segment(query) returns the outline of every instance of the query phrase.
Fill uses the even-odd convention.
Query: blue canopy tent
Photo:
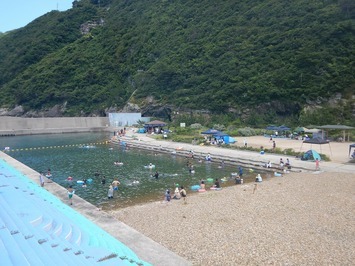
[[[266,130],[270,130],[273,131],[278,130],[278,127],[274,125],[269,125],[271,126],[266,127]]]
[[[291,128],[288,127],[284,125],[279,126],[271,125],[267,127],[264,129],[275,132],[275,135],[271,134],[271,136],[276,137],[277,137],[280,135],[277,133],[282,132],[281,136],[282,135],[286,135],[285,131],[291,131]]]
[[[267,127],[266,126],[266,130],[279,131],[289,131],[292,129],[284,125],[279,126],[271,125]]]
[[[211,135],[217,139],[223,139],[223,141],[225,144],[229,144],[230,142],[230,136],[227,134],[221,131],[214,129],[209,129],[203,132],[200,133],[206,135]]]
[[[160,133],[163,127],[167,125],[166,123],[158,120],[155,120],[144,124],[144,128],[145,128],[147,132],[152,133],[152,132],[156,133]]]
[[[284,125],[280,125],[282,126],[278,127],[278,130],[281,131],[289,131],[292,129]]]
[[[223,132],[215,129],[209,129],[203,132],[201,132],[201,134],[210,135],[218,134],[222,133],[224,134]]]

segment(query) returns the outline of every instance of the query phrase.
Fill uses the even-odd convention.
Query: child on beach
[[[67,189],[69,201],[70,205],[72,205],[72,198],[75,192],[75,190],[71,187],[73,186],[69,186],[69,188]]]
[[[319,171],[320,170],[319,161],[317,157],[315,163],[316,167],[316,171]]]
[[[113,197],[113,187],[114,186],[110,185],[108,191],[108,199],[112,199]]]
[[[168,188],[165,193],[165,200],[166,202],[170,202],[171,198],[170,190]]]
[[[40,184],[42,188],[44,185],[44,177],[42,173],[41,173],[39,177],[40,181]]]

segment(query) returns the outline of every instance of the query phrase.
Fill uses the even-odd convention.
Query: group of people
[[[177,184],[174,193],[173,199],[177,199],[177,200],[182,198],[185,204],[187,203],[186,199],[187,195],[186,190],[185,191],[184,186],[180,186],[180,189],[178,185]],[[165,192],[164,196],[165,202],[170,202],[171,198],[171,194],[169,189],[168,188]]]
[[[107,195],[108,199],[112,199],[114,195],[114,191],[118,191],[118,188],[121,183],[120,182],[118,179],[119,178],[115,178],[111,184],[110,183]],[[69,185],[68,189],[67,187],[67,191],[69,202],[69,204],[72,205],[72,200],[73,196],[75,193],[75,191],[72,185]],[[101,184],[104,185],[106,184],[106,179],[104,175],[101,180]],[[42,187],[44,183],[43,178],[43,174],[40,175],[40,181]],[[83,182],[82,187],[86,187],[86,179],[84,179]],[[67,179],[68,181],[72,181],[73,179],[70,175]]]
[[[284,168],[291,169],[291,164],[289,158],[286,159],[286,163],[283,159],[284,158],[280,158],[279,165],[279,169],[283,171],[286,169]],[[268,168],[272,168],[272,164],[270,160],[266,163],[265,163],[264,167]]]
[[[286,160],[286,162],[283,161],[283,158],[280,158],[280,164],[279,162],[280,167],[280,171],[281,169],[282,171],[286,168],[285,167],[288,169],[291,169],[291,165],[288,157]]]

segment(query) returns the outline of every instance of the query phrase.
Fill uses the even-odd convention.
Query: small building
[[[141,113],[109,113],[109,122],[111,127],[126,127],[136,125],[138,124],[138,121],[149,122],[151,118],[147,117],[143,117],[142,118]]]

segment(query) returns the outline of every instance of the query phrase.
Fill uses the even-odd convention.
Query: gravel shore
[[[354,194],[355,184],[355,174],[323,172],[313,173],[292,173],[279,177],[264,178],[263,182],[258,184],[254,194],[254,184],[232,186],[224,188],[220,191],[208,191],[204,193],[189,192],[186,205],[181,200],[173,200],[169,203],[157,202],[110,212],[113,216],[193,263],[193,265],[347,265],[353,265],[355,258]]]

